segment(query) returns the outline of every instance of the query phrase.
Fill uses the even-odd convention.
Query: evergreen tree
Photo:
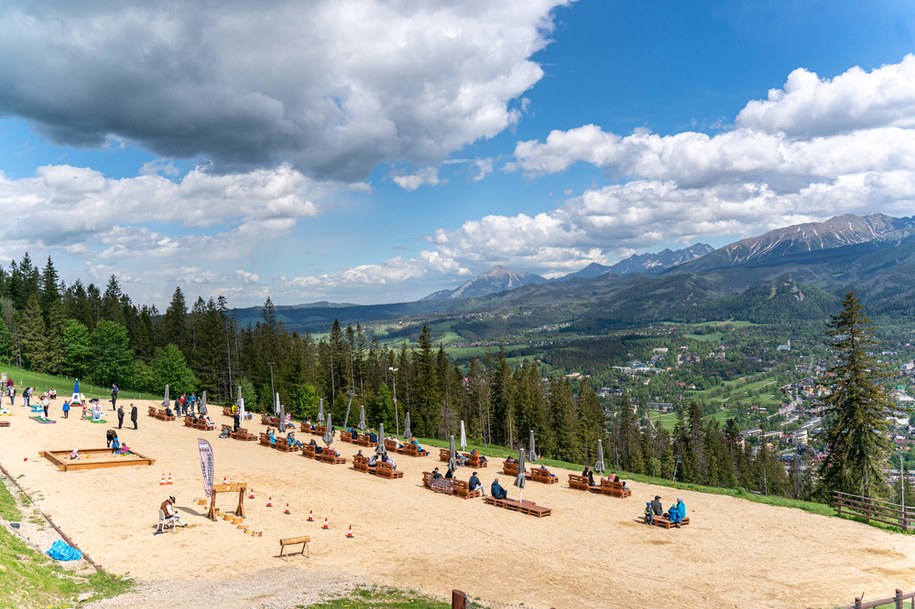
[[[51,307],[60,300],[60,295],[59,276],[50,256],[49,257],[40,277],[40,302],[42,310],[45,315],[45,319],[46,323],[50,324],[50,315]]]
[[[126,328],[112,321],[103,320],[99,322],[91,335],[91,347],[92,359],[90,367],[90,374],[93,381],[102,386],[109,386],[114,383],[128,387],[132,385],[133,359]]]
[[[90,331],[86,325],[76,319],[70,319],[65,322],[62,334],[63,358],[61,365],[63,374],[77,378],[84,378],[88,372],[92,353]]]
[[[118,281],[115,275],[111,274],[104,293],[102,297],[102,303],[101,318],[126,326],[124,313],[122,307],[122,299],[123,295]]]
[[[854,293],[848,293],[843,300],[843,310],[837,315],[832,317],[827,334],[833,339],[829,347],[839,361],[831,370],[835,379],[831,394],[826,398],[826,410],[824,414],[826,455],[821,467],[818,494],[824,500],[830,500],[833,493],[838,491],[868,497],[885,497],[888,493],[886,463],[890,449],[886,417],[892,409],[891,397],[880,382],[886,375],[881,365],[869,352],[877,346],[871,322]]]
[[[40,306],[37,292],[29,296],[25,308],[16,315],[16,329],[18,336],[18,347],[23,361],[23,365],[37,372],[46,372],[48,363],[47,348],[47,330]]]
[[[166,344],[170,343],[174,344],[186,354],[188,345],[187,307],[184,295],[180,287],[176,287],[169,305],[165,313],[162,324],[162,343]]]
[[[192,392],[197,390],[198,384],[197,378],[188,367],[184,356],[176,345],[169,344],[164,347],[156,349],[150,366],[156,379],[163,385],[168,384],[172,393],[178,395],[183,392]]]

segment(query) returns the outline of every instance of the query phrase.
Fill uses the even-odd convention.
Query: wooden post
[[[896,609],[904,609],[903,604],[903,593],[901,589],[895,589],[895,605]]]
[[[466,609],[466,604],[465,600],[466,596],[463,592],[455,589],[452,589],[452,598],[451,605],[452,609]]]
[[[236,509],[235,515],[238,516],[245,517],[244,502],[246,488],[246,484],[243,484],[239,490],[239,500],[238,505]]]
[[[855,609],[861,609],[862,605],[862,598],[856,596],[854,605]]]

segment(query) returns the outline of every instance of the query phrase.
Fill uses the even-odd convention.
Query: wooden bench
[[[488,496],[483,499],[485,503],[498,507],[515,511],[534,516],[540,518],[551,515],[551,509],[536,505],[535,503],[528,501],[521,501],[510,499],[496,499],[490,496]]]
[[[155,418],[157,417],[157,413],[158,411],[156,407],[152,406],[148,407],[148,416]]]
[[[362,455],[354,455],[353,460],[353,469],[357,471],[368,473],[369,469],[368,458]]]
[[[676,526],[674,523],[670,522],[669,518],[667,518],[662,515],[654,515],[652,522],[653,525],[669,529]],[[687,515],[680,523],[681,527],[689,524],[689,518]],[[644,523],[644,516],[643,521]]]
[[[160,420],[165,421],[175,421],[177,416],[173,415],[169,416],[164,409],[157,409],[155,417]]]
[[[535,467],[529,473],[529,478],[534,481],[549,484],[559,483],[559,478],[550,472],[547,468]]]
[[[274,444],[270,442],[269,436],[267,433],[261,432],[259,435],[259,444],[266,447],[275,448]]]
[[[588,491],[593,489],[591,488],[598,488],[590,486],[590,480],[587,476],[576,474],[569,474],[569,487],[573,489]]]
[[[517,461],[509,462],[505,461],[503,464],[503,473],[513,477],[517,477],[519,472],[519,467]],[[530,472],[526,472],[525,475],[526,479],[532,478]]]
[[[625,487],[623,482],[612,482],[606,479],[602,479],[599,489],[602,494],[608,495],[621,498],[631,497],[631,489]]]
[[[310,444],[302,443],[302,452],[303,456],[312,459],[316,458],[316,447]]]
[[[230,434],[234,439],[244,441],[258,441],[259,437],[250,432],[245,428],[239,427],[238,430]]]
[[[423,457],[429,455],[428,451],[423,449],[421,451],[417,445],[406,443],[402,448],[397,451],[405,456],[418,457]]]
[[[448,448],[440,448],[440,453],[439,458],[441,462],[443,462],[447,463],[450,459],[450,449]]]
[[[384,443],[385,449],[390,452],[397,453],[399,452],[398,442],[396,440],[388,438],[384,438]]]
[[[211,431],[215,430],[215,423],[209,423],[203,418],[198,418],[194,424],[194,428],[205,431]]]
[[[192,416],[184,416],[184,425],[188,427],[192,427],[193,428],[195,423]]]
[[[482,493],[481,488],[474,491],[469,490],[469,485],[467,481],[459,480],[454,479],[454,487],[455,495],[465,499],[480,497]]]
[[[403,478],[403,472],[394,469],[394,468],[391,464],[381,462],[374,468],[369,468],[369,473],[384,478],[390,479]]]
[[[341,430],[340,435],[340,441],[348,443],[354,443],[354,437],[352,433],[348,431]]]
[[[309,543],[311,540],[311,536],[299,536],[301,537],[281,538],[279,541],[281,547],[281,551],[279,557],[283,557],[287,546],[292,546],[302,544],[302,548],[300,552],[293,552],[288,555],[293,556],[297,554],[304,555]],[[307,551],[309,552],[308,556],[310,557],[310,549]]]
[[[267,426],[275,427],[279,427],[279,421],[278,417],[274,416],[270,416],[266,414],[261,414],[261,424]]]
[[[326,426],[322,425],[317,425],[319,426],[316,426],[315,430],[311,432],[315,435],[321,436],[323,437],[326,431]],[[331,432],[333,436],[333,429]]]
[[[224,406],[223,408],[222,406],[222,413],[225,417],[226,416],[234,418],[234,416],[233,407],[228,406]]]
[[[323,451],[315,455],[316,460],[326,463],[333,464],[342,464],[346,463],[346,459],[341,456],[336,456],[333,449],[325,447]]]
[[[357,445],[365,447],[373,447],[377,446],[377,441],[371,441],[369,434],[361,434],[356,438],[355,442]]]
[[[484,468],[488,466],[488,460],[481,454],[478,451],[476,454],[470,453],[466,453],[467,459],[465,466],[477,469],[480,468]]]
[[[275,449],[281,452],[295,452],[296,450],[295,446],[289,443],[288,439],[284,437],[277,437],[275,443]]]
[[[10,421],[6,420],[2,420],[1,422],[0,420],[0,427],[10,427]]]

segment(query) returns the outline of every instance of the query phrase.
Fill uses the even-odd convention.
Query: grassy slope
[[[1,369],[9,375],[14,381],[17,393],[16,399],[18,404],[25,386],[30,386],[34,387],[38,395],[52,388],[56,388],[59,400],[72,394],[75,379],[29,371],[11,366],[7,366]],[[110,388],[93,385],[80,380],[80,390],[87,398],[98,397],[104,399],[110,399],[111,392]],[[161,398],[161,395],[157,395],[121,390],[118,399],[154,399]]]
[[[379,588],[360,588],[346,596],[316,604],[309,605],[307,609],[448,609],[452,604],[437,601],[410,591],[402,591],[390,588]]]

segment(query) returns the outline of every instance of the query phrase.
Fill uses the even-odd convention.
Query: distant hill
[[[547,283],[547,279],[538,275],[525,272],[514,272],[502,266],[495,266],[485,273],[467,281],[454,290],[441,290],[425,297],[420,301],[441,300],[451,300],[477,298],[491,294],[503,292],[527,285],[537,285]]]
[[[685,263],[708,254],[714,251],[713,247],[702,242],[682,249],[676,250],[665,249],[660,252],[633,255],[612,265],[603,265],[593,262],[582,270],[566,275],[556,281],[562,281],[574,279],[592,279],[608,273],[621,274],[637,273],[652,274],[659,273],[671,267]]]

